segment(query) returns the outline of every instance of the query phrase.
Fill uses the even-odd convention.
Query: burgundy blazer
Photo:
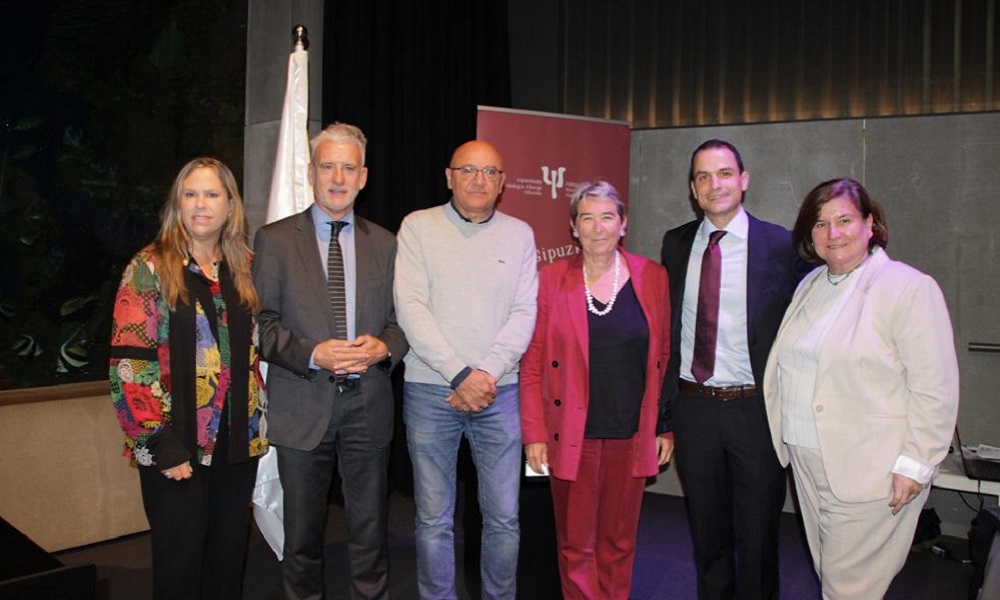
[[[561,479],[576,481],[589,403],[589,330],[582,270],[582,253],[543,267],[539,273],[538,315],[532,340],[521,361],[520,390],[522,440],[524,444],[546,442],[550,473]],[[661,265],[621,250],[628,265],[633,286],[649,326],[649,342],[645,388],[641,407],[639,429],[633,438],[631,462],[633,477],[648,477],[658,473],[656,432],[661,390],[670,350],[670,301],[667,273]]]

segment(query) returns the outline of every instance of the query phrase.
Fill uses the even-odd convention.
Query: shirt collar
[[[745,210],[740,206],[738,214],[723,228],[728,234],[745,241],[748,237],[749,225],[749,219]],[[702,222],[699,228],[698,233],[699,238],[707,240],[711,233],[719,229],[705,217]]]
[[[329,236],[331,230],[329,224],[333,219],[326,213],[315,203],[311,207],[311,215],[315,228],[317,232],[324,233]],[[349,226],[353,226],[354,216],[353,207],[341,220],[346,222]]]

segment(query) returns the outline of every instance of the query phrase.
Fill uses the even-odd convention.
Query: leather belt
[[[757,391],[754,384],[720,387],[713,387],[703,385],[680,378],[678,385],[679,390],[685,393],[702,397],[726,401],[738,398],[757,396]]]

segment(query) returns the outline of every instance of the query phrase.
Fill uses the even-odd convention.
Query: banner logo
[[[542,166],[541,169],[543,182],[551,187],[551,199],[557,199],[557,190],[563,187],[564,183],[564,173],[567,169],[564,167],[560,167],[557,169],[552,169],[550,173],[550,168]]]

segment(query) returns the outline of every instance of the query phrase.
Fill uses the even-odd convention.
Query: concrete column
[[[309,46],[309,131],[311,135],[321,128],[322,109],[323,1],[319,0],[249,0],[247,30],[246,104],[244,143],[244,178],[242,191],[252,231],[264,224],[278,136],[286,83],[288,58],[293,48],[292,28],[299,23],[308,28]]]

